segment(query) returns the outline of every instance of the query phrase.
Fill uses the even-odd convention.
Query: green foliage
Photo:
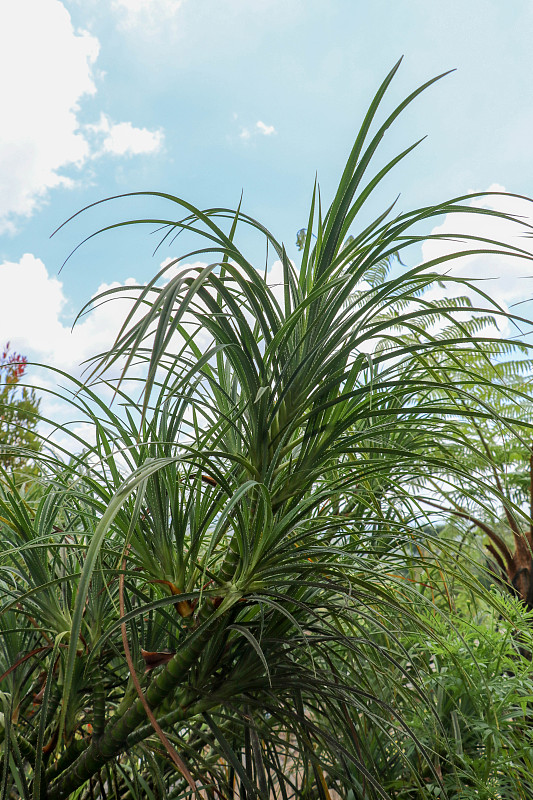
[[[428,709],[419,714],[415,705],[405,706],[404,717],[410,728],[429,751],[444,788],[438,785],[410,741],[405,739],[405,751],[423,783],[423,791],[409,787],[407,770],[397,770],[397,763],[392,765],[389,785],[395,798],[438,797],[512,800],[530,797],[533,790],[533,736],[531,723],[533,690],[530,659],[523,656],[524,650],[532,652],[531,614],[525,615],[520,601],[510,599],[504,604],[501,597],[494,596],[506,616],[497,616],[490,607],[469,618],[455,614],[437,623],[440,640],[417,637],[418,641],[410,645],[405,642],[410,661],[417,666],[425,690],[430,698],[434,712],[433,726],[428,725]]]
[[[429,478],[466,483],[489,503],[500,491],[469,473],[468,457],[475,447],[466,427],[490,416],[512,428],[512,415],[488,410],[461,358],[479,351],[474,329],[463,322],[464,301],[428,302],[423,293],[437,281],[464,287],[438,269],[452,257],[395,271],[396,255],[420,244],[420,225],[448,213],[490,213],[469,204],[470,196],[391,217],[389,211],[360,228],[357,214],[384,177],[411,147],[370,178],[367,169],[385,130],[430,81],[398,106],[374,134],[370,130],[396,66],[381,86],[363,122],[331,206],[324,216],[315,187],[298,271],[272,233],[242,212],[216,208],[201,211],[180,198],[151,192],[142,196],[168,201],[168,218],[128,221],[109,228],[145,223],[163,230],[163,242],[181,232],[199,242],[180,260],[164,267],[139,293],[112,349],[94,360],[101,395],[71,378],[71,404],[93,425],[94,444],[73,437],[63,453],[42,455],[42,490],[30,500],[8,481],[0,494],[0,678],[3,705],[1,791],[30,800],[81,798],[229,798],[320,798],[452,797],[455,788],[442,764],[471,776],[477,744],[463,761],[447,754],[432,674],[462,662],[441,622],[450,575],[477,598],[485,596],[480,577],[456,559],[457,543],[444,541],[422,511],[416,494]],[[235,244],[242,224],[261,232],[281,264],[283,287],[272,287]],[[517,703],[526,722],[526,696],[517,691],[501,712]],[[495,720],[476,707],[476,729]],[[521,256],[520,249],[501,245],[502,254]],[[435,323],[446,325],[448,335],[434,336]],[[145,704],[138,698],[133,672],[141,684]],[[158,731],[147,717],[146,704],[157,719]],[[121,295],[112,288],[95,302]],[[445,701],[460,702],[448,686]],[[492,773],[476,785],[490,787]],[[119,366],[121,380],[109,377]],[[459,443],[467,455],[457,459]]]

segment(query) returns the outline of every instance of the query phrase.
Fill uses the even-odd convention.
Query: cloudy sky
[[[162,212],[145,200],[117,203],[87,211],[50,239],[53,230],[80,208],[107,196],[138,190],[161,190],[183,197],[198,206],[236,206],[243,190],[245,211],[268,225],[296,259],[295,234],[304,224],[316,171],[325,198],[330,197],[366,108],[382,78],[402,54],[405,59],[389,94],[388,108],[425,80],[445,70],[457,68],[413,104],[384,142],[384,155],[392,155],[427,133],[429,137],[384,184],[379,210],[400,193],[401,210],[473,191],[495,189],[533,196],[533,5],[530,0],[448,0],[445,4],[421,0],[44,0],[21,0],[0,4],[1,125],[0,130],[0,344],[8,340],[31,359],[70,370],[108,344],[124,311],[120,304],[103,306],[70,329],[78,309],[102,287],[147,281],[164,260],[179,253],[171,248],[152,256],[154,241],[147,232],[119,231],[90,241],[58,273],[65,258],[79,241],[104,223]],[[477,258],[464,264],[461,274],[490,279],[483,288],[509,306],[533,296],[533,269],[528,262],[505,263]],[[505,209],[529,217],[529,203],[506,199]],[[241,243],[254,258],[256,243],[244,234]],[[494,230],[483,217],[478,232],[489,235]],[[424,248],[426,258],[436,254],[434,243]]]

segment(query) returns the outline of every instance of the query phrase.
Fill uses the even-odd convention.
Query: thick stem
[[[238,549],[238,543],[236,535],[233,535],[227,551],[218,576],[221,582],[226,583],[230,582],[234,576],[240,557]]]
[[[61,755],[58,760],[47,769],[46,774],[47,783],[50,784],[54,780],[65,770],[90,746],[90,741],[88,739],[75,739],[65,751]]]
[[[90,745],[81,755],[69,770],[57,779],[48,790],[48,800],[63,800],[95,774],[108,762],[117,756],[127,745],[128,738],[139,724],[146,719],[146,712],[140,699],[137,699],[119,719],[110,723],[100,739],[92,741]],[[201,653],[206,642],[211,634],[209,626],[205,626],[204,632],[176,654],[148,688],[145,697],[150,708],[155,709],[175,691]],[[214,609],[213,601],[208,597],[200,610],[198,620],[200,624],[207,622],[213,613]]]
[[[104,732],[105,726],[105,688],[102,679],[102,674],[99,663],[95,675],[95,683],[93,691],[93,722],[92,720],[93,734],[94,738],[98,740]]]
[[[32,763],[34,762],[35,758],[35,749],[31,743],[26,739],[22,735],[17,736],[17,741],[22,758]]]
[[[192,693],[186,689],[183,698],[179,698],[179,707],[171,712],[167,713],[158,719],[159,725],[167,729],[177,723],[186,719],[191,720],[202,713],[220,705],[221,701],[221,697],[205,698],[200,700],[192,705],[188,705]],[[136,730],[128,737],[125,748],[129,749],[155,733],[151,724],[147,724]]]

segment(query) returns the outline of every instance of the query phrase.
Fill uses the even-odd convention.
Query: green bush
[[[452,800],[476,798],[480,800],[512,800],[531,797],[533,792],[533,732],[532,721],[533,679],[529,654],[533,651],[532,614],[525,614],[520,602],[498,596],[495,601],[501,606],[504,616],[489,608],[475,618],[453,615],[448,619],[432,620],[432,628],[439,634],[440,639],[419,637],[414,643],[405,642],[410,661],[417,667],[424,688],[431,700],[431,709],[425,708],[420,715],[414,705],[404,706],[404,719],[431,756],[435,768],[444,786],[437,785],[413,743],[405,741],[405,754],[416,766],[425,789],[410,787],[407,772],[391,770],[389,788],[397,798],[448,797]]]

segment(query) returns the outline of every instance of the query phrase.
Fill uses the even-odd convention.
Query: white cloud
[[[0,320],[0,342],[10,340],[16,349],[26,354],[30,351],[34,359],[67,370],[74,370],[83,360],[105,348],[110,346],[122,320],[131,305],[126,308],[127,301],[118,301],[101,305],[92,313],[83,318],[73,329],[61,320],[67,302],[61,281],[49,275],[44,262],[28,252],[17,262],[5,262],[0,265],[0,284],[4,296],[14,298],[13,302],[3,304]],[[98,288],[99,292],[120,284],[103,285]],[[134,279],[129,279],[126,284],[135,284]]]
[[[78,115],[83,99],[96,93],[94,66],[99,52],[99,40],[85,31],[75,31],[68,12],[60,0],[18,0],[0,3],[0,73],[4,76],[0,88],[0,105],[2,109],[2,123],[0,127],[0,231],[15,231],[17,218],[31,215],[52,188],[73,185],[73,180],[64,174],[64,169],[83,166],[91,156],[91,143],[86,136],[91,128],[80,128]],[[162,132],[133,127],[128,121],[112,125],[106,117],[102,117],[96,128],[104,121],[110,128],[100,132],[104,151],[116,156],[156,151],[162,144]]]
[[[113,124],[107,115],[102,113],[98,123],[84,126],[86,131],[95,138],[97,144],[93,156],[97,157],[104,154],[111,154],[120,156],[156,153],[161,149],[163,142],[163,132],[159,130],[152,131],[146,128],[135,127],[129,122]]]
[[[118,293],[97,304],[77,321],[73,328],[63,320],[68,301],[65,295],[62,282],[49,274],[43,261],[28,252],[17,262],[5,262],[0,264],[0,285],[4,295],[14,299],[12,303],[4,303],[0,317],[0,348],[8,339],[15,350],[29,356],[31,360],[48,364],[76,375],[80,373],[79,367],[82,362],[110,348],[126,316],[132,308],[137,292],[135,288],[139,283],[132,276],[122,284],[116,282],[99,285],[94,297],[110,289],[122,287],[132,287],[131,291]],[[158,285],[162,286],[185,269],[202,269],[207,265],[203,262],[176,265],[171,258],[161,265],[172,264]],[[210,337],[201,330],[199,342],[200,347],[207,346]]]
[[[262,135],[269,136],[276,133],[275,127],[272,125],[267,125],[263,122],[259,120],[256,124],[256,128]]]
[[[119,26],[125,29],[148,25],[150,27],[158,26],[171,20],[175,15],[185,0],[112,0],[112,8],[119,16]]]
[[[268,125],[260,120],[258,120],[253,128],[242,127],[239,136],[243,140],[247,141],[253,136],[261,135],[268,136],[278,133],[273,125]],[[233,118],[237,118],[235,114]]]
[[[446,262],[438,267],[438,271],[455,277],[472,279],[473,284],[504,308],[513,311],[513,307],[533,298],[533,260],[489,253],[467,256]],[[467,213],[448,214],[441,224],[431,231],[432,235],[449,236],[449,239],[435,239],[424,242],[422,249],[424,261],[465,250],[480,248],[495,250],[497,246],[466,240],[460,241],[461,236],[468,234],[512,245],[533,253],[533,243],[524,224],[511,222],[491,215]],[[533,204],[525,200],[507,196],[490,196],[471,201],[471,207],[496,210],[522,219],[526,224],[533,224]],[[473,290],[466,291],[458,285],[451,284],[445,290],[435,285],[425,294],[427,299],[466,294],[475,305],[487,305]],[[506,192],[504,187],[495,184],[489,187],[489,192]],[[523,310],[520,305],[516,307],[516,314],[521,314]]]
[[[137,292],[137,281],[131,277],[123,283],[100,284],[95,296],[109,289],[131,286],[131,292],[122,292],[106,302],[102,302],[78,320],[73,329],[63,318],[68,302],[62,282],[49,274],[43,261],[28,252],[17,262],[0,263],[0,284],[3,294],[14,301],[3,305],[0,317],[0,348],[9,340],[13,350],[27,356],[29,361],[61,370],[74,377],[86,379],[88,375],[82,362],[108,350],[113,344],[127,314],[131,311]],[[76,390],[76,385],[52,370],[39,369],[31,365],[28,372],[28,381],[36,387],[41,400],[41,414],[61,425],[67,424],[88,443],[94,434],[88,435],[83,423],[80,427],[80,412],[57,397],[58,384],[66,389],[58,391],[63,396]],[[139,381],[144,371],[143,365],[133,365],[128,372],[128,379],[122,383],[122,389],[136,400],[140,397],[143,384]],[[80,449],[79,442],[70,441],[68,435],[50,425],[42,425],[41,432],[73,452]],[[172,265],[160,285],[167,282],[180,270],[206,267],[204,262]],[[211,339],[206,331],[199,330],[197,340],[198,347],[206,350]],[[102,399],[112,402],[113,390],[100,384],[95,389]],[[184,343],[182,337],[176,333],[171,345],[177,353]],[[119,375],[123,363],[117,363],[106,377],[111,379]],[[142,309],[131,321],[133,325],[147,309]],[[193,321],[187,315],[182,322]]]
[[[58,172],[65,166],[82,163],[88,157],[88,144],[79,131],[76,116],[81,98],[96,92],[92,71],[99,49],[98,40],[84,31],[74,32],[68,12],[59,0],[17,0],[17,3],[0,3],[0,71],[3,76],[0,92],[2,123],[0,127],[0,230],[13,227],[12,215],[30,215],[47,190],[69,182]]]

